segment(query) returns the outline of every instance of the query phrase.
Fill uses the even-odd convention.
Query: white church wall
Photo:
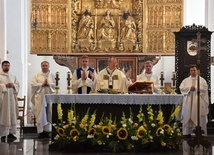
[[[205,27],[205,4],[206,0],[184,0],[184,17],[183,24],[186,25],[192,25],[194,23],[197,25],[204,25]]]
[[[5,41],[6,37],[6,20],[5,16],[6,14],[6,10],[5,12],[6,5],[4,1],[5,0],[0,0],[0,62],[6,58],[6,39]]]
[[[17,76],[18,79],[20,83],[20,92],[18,95],[22,97],[25,93],[24,93],[26,89],[25,86],[26,76],[24,73],[26,69],[25,64],[26,55],[24,58],[24,48],[26,44],[26,42],[24,42],[24,28],[25,28],[23,16],[25,12],[24,13],[23,7],[24,9],[23,1],[5,0],[6,12],[6,39],[6,49],[7,51],[5,59],[9,60],[11,64],[11,66],[10,71]]]

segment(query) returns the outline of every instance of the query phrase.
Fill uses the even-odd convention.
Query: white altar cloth
[[[47,125],[48,121],[46,117],[46,110],[47,104],[58,103],[62,103],[66,104],[67,103],[96,104],[124,104],[128,105],[139,104],[137,105],[144,104],[149,104],[153,105],[162,104],[172,104],[176,105],[184,103],[183,102],[183,95],[179,94],[46,94],[43,99],[41,114],[41,121],[43,122],[39,122],[43,125]]]

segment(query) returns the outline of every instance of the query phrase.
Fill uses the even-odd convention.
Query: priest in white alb
[[[126,74],[123,74],[125,73],[118,69],[117,68],[117,59],[114,57],[110,57],[108,60],[108,66],[99,72],[99,73],[96,79],[96,90],[105,89],[113,89],[118,90],[123,93],[127,93],[128,91],[128,86],[133,83],[129,77],[130,73]]]
[[[153,70],[153,65],[152,61],[149,60],[144,63],[144,67],[145,71],[139,75],[137,77],[137,82],[153,82],[154,88],[154,93],[159,94],[160,92],[160,81],[158,76],[153,73],[152,68]]]
[[[17,96],[19,89],[19,83],[15,75],[14,75],[9,72],[10,68],[10,62],[8,61],[3,61],[2,64],[2,70],[0,73],[0,133],[1,141],[3,141],[4,142],[6,138],[9,139],[15,139],[17,138],[13,135],[16,134],[16,128],[18,113],[18,107]]]
[[[80,60],[81,62],[81,67],[75,70],[72,77],[72,84],[73,94],[89,94],[90,92],[95,90],[95,79],[97,75],[97,74],[94,68],[88,66],[89,64],[89,57],[87,55],[83,55]]]
[[[197,85],[198,81],[197,77],[198,77],[197,73],[197,69],[195,66],[191,66],[190,69],[190,76],[184,79],[180,85],[180,87],[179,87],[181,92],[184,96],[184,100],[182,108],[182,115],[183,131],[183,135],[188,135],[192,134],[193,130],[198,124],[198,111],[197,90],[198,86]],[[208,122],[207,118],[209,102],[208,97],[208,86],[206,81],[204,78],[200,77],[200,112],[199,116],[200,120],[200,127],[201,125],[203,132],[204,130],[204,135],[207,135],[207,122]]]
[[[51,126],[52,108],[51,104],[48,104],[47,107],[45,107],[46,118],[41,118],[41,113],[44,112],[42,108],[44,108],[42,104],[43,98],[45,94],[51,94],[55,93],[55,75],[52,73],[50,73],[49,67],[49,62],[45,61],[44,60],[41,64],[41,67],[42,71],[37,74],[32,78],[31,83],[31,90],[32,95],[31,99],[32,105],[32,110],[35,115],[36,119],[37,126],[38,138],[48,138],[49,136],[48,132],[49,133],[52,129]]]

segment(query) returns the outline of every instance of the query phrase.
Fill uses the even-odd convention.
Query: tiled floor
[[[65,155],[74,154],[72,153],[65,152],[49,151],[49,146],[51,143],[50,139],[39,139],[37,138],[37,134],[33,133],[29,134],[22,134],[20,135],[18,131],[16,135],[18,139],[12,142],[0,142],[0,155],[57,155],[62,154],[60,155]],[[200,145],[199,149],[197,146],[194,150],[194,151],[190,149],[189,144],[188,146],[187,141],[182,141],[184,142],[180,145],[179,150],[175,150],[161,151],[142,153],[136,153],[139,155],[197,155],[214,155],[214,135],[209,135],[206,137],[206,141],[207,139],[211,145],[212,146],[207,149],[203,149]],[[97,155],[113,155],[113,153],[94,153]],[[117,155],[130,155],[135,153],[117,153]],[[83,153],[77,153],[76,154],[80,155]],[[83,154],[86,155],[86,153]]]

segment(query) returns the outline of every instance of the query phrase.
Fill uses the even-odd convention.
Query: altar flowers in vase
[[[78,118],[75,108],[74,104],[67,114],[67,119],[65,122],[63,119],[63,112],[60,104],[59,103],[57,108],[58,114],[58,123],[53,124],[54,130],[54,139],[52,143],[53,145],[55,144],[61,147],[61,149],[66,149],[70,148],[71,151],[84,147],[86,151],[100,152],[101,151],[114,152],[137,151],[141,151],[154,148],[153,146],[165,148],[170,149],[177,148],[182,139],[182,136],[180,122],[175,120],[175,117],[179,115],[182,106],[179,105],[173,109],[169,118],[166,122],[160,105],[158,111],[154,111],[151,105],[147,104],[147,109],[143,109],[141,105],[137,115],[133,114],[131,107],[129,113],[122,112],[121,118],[112,118],[112,114],[106,115],[102,115],[101,117],[97,117],[96,111],[91,112],[89,107],[84,116]],[[84,151],[80,149],[79,151]]]

